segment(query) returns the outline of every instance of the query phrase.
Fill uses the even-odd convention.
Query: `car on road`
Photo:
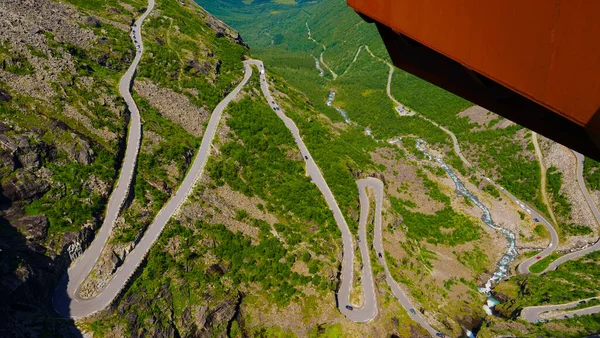
[[[539,222],[541,221],[537,218],[534,218],[534,222]]]
[[[350,305],[346,305],[345,308],[351,311],[353,310],[353,307]]]
[[[380,252],[379,251],[378,255],[381,259],[382,257],[382,253]]]
[[[537,256],[536,259],[539,259],[537,260],[541,259],[541,256]]]
[[[411,308],[409,311],[414,315],[416,315],[416,310],[415,312],[414,308]]]
[[[443,333],[437,332],[436,331],[436,336],[439,337],[446,337]]]
[[[570,317],[567,315],[565,315],[564,318],[567,319]]]
[[[308,160],[308,156],[305,156],[305,159]]]

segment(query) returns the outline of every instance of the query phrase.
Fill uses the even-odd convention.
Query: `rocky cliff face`
[[[90,243],[102,216],[101,211],[114,181],[116,172],[114,164],[117,160],[126,120],[122,119],[124,108],[115,89],[115,80],[110,73],[122,70],[126,63],[111,70],[97,62],[98,56],[117,45],[116,38],[127,33],[117,33],[118,21],[101,23],[74,6],[50,1],[9,1],[0,1],[0,121],[0,249],[0,337],[34,337],[46,334],[66,337],[80,335],[72,322],[56,320],[48,302],[49,296],[73,259]],[[121,60],[132,59],[133,47],[112,53]]]

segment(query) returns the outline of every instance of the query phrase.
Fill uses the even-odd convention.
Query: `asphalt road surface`
[[[413,305],[399,285],[392,276],[388,268],[385,258],[385,253],[383,245],[382,215],[384,191],[384,186],[382,181],[374,178],[368,178],[357,181],[361,208],[359,234],[361,237],[360,245],[365,247],[365,251],[368,244],[365,235],[360,229],[365,229],[367,220],[369,215],[369,199],[366,192],[366,188],[372,188],[375,194],[375,199],[376,205],[374,221],[374,238],[373,247],[377,254],[380,263],[384,268],[386,276],[386,281],[394,294],[402,306],[407,312],[411,319],[418,323],[429,332],[433,337],[439,332],[429,325],[419,311]]]
[[[53,305],[56,311],[62,316],[76,319],[91,315],[107,307],[115,298],[126,284],[158,238],[171,216],[175,214],[191,192],[205,165],[211,150],[211,145],[223,111],[228,104],[240,91],[250,78],[252,71],[249,65],[245,63],[245,75],[241,83],[222,101],[218,105],[213,112],[203,137],[200,148],[196,157],[184,180],[174,195],[158,213],[140,241],[128,256],[123,264],[106,286],[96,297],[88,299],[79,298],[79,287],[91,269],[100,254],[102,248],[91,253],[88,249],[77,263],[68,270],[67,274],[57,288],[53,296]],[[137,28],[154,4],[153,0],[150,0],[148,10],[138,21]],[[80,269],[82,265],[89,266],[87,271]],[[141,41],[139,36],[137,41]]]
[[[119,85],[119,90],[126,103],[131,114],[128,135],[126,150],[119,177],[116,186],[109,199],[103,224],[91,244],[69,269],[68,274],[61,282],[57,290],[66,288],[70,295],[77,295],[81,284],[93,268],[105,245],[111,233],[113,225],[117,218],[123,204],[127,197],[134,172],[141,139],[141,121],[139,111],[129,91],[135,72],[143,53],[143,47],[141,35],[141,24],[154,7],[154,0],[149,0],[147,9],[138,19],[132,29],[131,37],[136,47],[136,55],[131,65],[121,79]],[[53,304],[58,313],[67,317],[73,317],[68,310],[68,298],[63,291],[63,295],[55,293],[53,297]],[[79,301],[75,298],[74,303]]]
[[[299,130],[293,121],[284,114],[274,100],[270,92],[266,79],[264,66],[262,62],[258,60],[252,60],[246,62],[257,66],[262,73],[260,77],[261,88],[268,103],[292,134],[297,145],[305,161],[307,174],[311,177],[313,182],[319,189],[323,195],[327,203],[342,234],[343,252],[340,286],[337,296],[338,307],[339,311],[349,319],[355,322],[367,322],[375,318],[378,312],[372,278],[366,278],[363,270],[362,288],[364,297],[363,307],[348,310],[345,306],[350,305],[350,295],[352,286],[353,274],[354,246],[353,237],[338,205],[319,168],[313,159],[308,149],[301,138]]]
[[[560,312],[555,319],[565,319],[566,317],[570,318],[575,316],[579,316],[595,314],[600,312],[600,305],[593,306],[576,310],[566,311],[562,311],[559,310],[567,310],[570,308],[576,307],[582,300],[579,300],[568,303],[553,305],[535,306],[524,308],[521,313],[521,318],[529,322],[534,323],[543,320],[542,315],[547,312],[551,311],[560,311]],[[593,298],[589,298],[584,300],[587,301]]]

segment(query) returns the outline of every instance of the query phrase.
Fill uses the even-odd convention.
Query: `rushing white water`
[[[343,118],[346,123],[350,123],[347,112],[342,109],[338,107],[333,106],[333,102],[335,98],[336,92],[331,90],[326,104],[331,107],[332,107],[338,111]]]
[[[491,292],[492,286],[502,280],[507,274],[510,265],[518,255],[516,248],[515,234],[512,232],[495,224],[488,209],[480,202],[478,198],[471,193],[443,160],[439,156],[435,159],[451,178],[455,182],[458,193],[469,198],[475,205],[481,209],[483,213],[481,219],[485,224],[494,229],[503,233],[508,242],[508,249],[497,264],[497,269],[483,287],[479,287],[479,291],[485,293],[488,297],[488,303],[484,305],[484,309],[491,314],[491,309],[499,302],[491,297]],[[425,142],[420,138],[417,142],[417,149],[423,153],[431,161],[434,157],[427,153],[424,147]]]
[[[315,61],[315,65],[317,69],[319,72],[320,77],[324,77],[324,71],[321,66],[319,59],[317,58],[313,55],[311,55]]]

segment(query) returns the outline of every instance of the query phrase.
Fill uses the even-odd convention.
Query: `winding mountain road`
[[[345,307],[350,304],[350,295],[352,287],[353,275],[354,245],[353,236],[340,209],[334,196],[326,182],[321,172],[302,139],[299,130],[293,121],[284,114],[274,100],[270,92],[266,78],[265,70],[262,61],[256,60],[251,60],[247,62],[254,65],[261,69],[261,88],[268,103],[292,134],[297,145],[306,163],[306,171],[323,195],[327,203],[342,234],[343,252],[340,286],[337,296],[338,307],[339,311],[349,319],[355,322],[367,322],[376,317],[378,311],[374,289],[374,284],[370,269],[363,269],[362,282],[362,289],[364,297],[363,307],[350,309]],[[370,259],[368,254],[366,258],[362,253],[363,260],[363,264],[370,266]],[[365,270],[370,270],[366,275]]]
[[[202,139],[200,148],[184,180],[174,195],[158,213],[140,241],[127,257],[125,261],[105,287],[97,296],[89,299],[82,299],[79,295],[79,287],[97,260],[108,237],[114,221],[105,224],[100,232],[104,237],[95,239],[90,248],[94,247],[94,251],[86,250],[82,256],[68,271],[53,294],[52,301],[55,311],[64,317],[77,319],[89,316],[107,307],[121,291],[143,260],[171,217],[177,212],[182,204],[188,197],[201,174],[211,150],[211,145],[224,109],[228,104],[240,91],[250,78],[252,71],[248,63],[245,63],[245,76],[242,81],[214,110]],[[143,50],[142,46],[132,66],[126,75],[130,74],[128,78],[130,82]],[[154,6],[154,0],[150,0],[148,8],[142,17],[136,23],[138,35],[141,23]],[[128,91],[129,84],[120,89],[126,88],[127,92],[122,92],[125,98],[135,105]],[[127,191],[115,190],[111,199],[115,196],[120,196],[124,199]],[[141,44],[141,34],[137,39]],[[128,169],[126,161],[123,168]]]
[[[385,253],[383,244],[382,216],[384,192],[384,185],[381,180],[374,178],[367,178],[357,181],[361,208],[359,233],[361,250],[368,251],[368,246],[366,234],[366,225],[369,214],[369,200],[366,189],[371,188],[374,192],[376,205],[374,219],[374,232],[373,247],[377,254],[379,262],[384,268],[387,282],[396,298],[409,315],[411,319],[419,324],[433,336],[436,336],[439,332],[429,325],[425,319],[419,311],[415,309],[409,298],[392,276],[389,270],[385,257]]]
[[[67,289],[69,294],[74,295],[78,294],[80,285],[88,275],[96,263],[112,231],[113,226],[128,195],[134,173],[141,140],[141,120],[138,108],[130,93],[130,88],[135,72],[143,53],[143,46],[141,32],[141,27],[144,20],[154,8],[154,0],[149,0],[147,9],[136,21],[132,29],[131,37],[136,49],[136,54],[132,63],[121,79],[119,85],[120,94],[124,99],[131,114],[127,138],[127,142],[125,154],[117,184],[109,199],[103,223],[91,244],[69,269],[68,273],[60,283],[53,297],[53,304],[58,313],[66,317],[78,318],[78,314],[70,312],[67,306],[70,302],[63,291]],[[75,303],[79,302],[78,298],[73,298]]]
[[[576,307],[578,305],[583,301],[587,301],[594,298],[590,298],[583,300],[579,300],[562,304],[538,306],[527,307],[522,310],[520,317],[528,322],[535,323],[544,319],[542,318],[543,314],[552,311],[559,311],[557,319],[570,318],[575,316],[592,315],[590,314],[600,313],[600,305],[568,311],[561,311]]]
[[[576,159],[577,167],[577,180],[581,190],[585,197],[588,205],[590,208],[598,224],[600,224],[600,212],[593,201],[585,184],[583,176],[583,165],[584,159],[583,155],[573,151]],[[551,263],[549,265],[543,272],[544,273],[555,269],[560,265],[568,261],[582,257],[590,253],[600,250],[600,240],[597,240],[595,244],[581,250],[563,255]]]

